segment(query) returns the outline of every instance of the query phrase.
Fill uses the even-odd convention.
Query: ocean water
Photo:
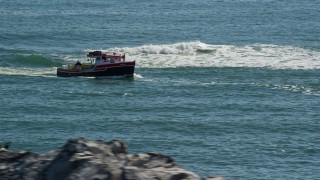
[[[230,179],[320,179],[320,35],[320,1],[316,0],[179,0],[175,1],[131,0],[110,1],[94,0],[89,1],[41,0],[0,0],[0,142],[12,141],[11,150],[31,150],[42,154],[63,145],[68,138],[82,137],[105,140],[120,139],[128,143],[130,154],[153,151],[172,156],[181,166],[202,176],[215,175]],[[133,78],[56,78],[56,67],[86,59],[86,52],[91,50],[116,51],[126,53],[128,60],[136,60],[136,70]]]

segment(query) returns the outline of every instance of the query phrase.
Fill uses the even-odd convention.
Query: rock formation
[[[132,154],[127,154],[127,146],[123,141],[115,140],[109,142],[99,141],[92,141],[81,138],[76,139],[71,139],[62,147],[43,155],[35,154],[37,153],[23,151],[19,152],[11,152],[7,150],[8,146],[2,147],[0,151],[0,179],[13,180],[19,179],[34,180],[83,180],[170,180],[200,180],[201,178],[194,173],[181,168],[176,163],[171,157],[156,153]],[[211,180],[216,178],[206,178]]]

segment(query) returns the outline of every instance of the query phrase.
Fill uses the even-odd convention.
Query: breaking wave
[[[153,44],[134,47],[130,47],[103,49],[100,50],[112,52],[121,52],[127,54],[127,60],[136,60],[137,68],[165,68],[188,67],[248,67],[259,68],[282,69],[320,69],[320,51],[318,47],[299,47],[264,44],[254,44],[242,46],[228,45],[218,45],[208,44],[198,41],[186,42],[172,44],[152,45]],[[92,50],[84,50],[84,52],[77,52],[65,54],[58,54],[43,55],[35,53],[30,53],[22,52],[15,54],[16,50],[0,49],[0,74],[14,75],[51,76],[55,74],[55,68],[64,64],[73,63],[78,60],[85,61],[87,52]]]
[[[279,69],[320,69],[320,52],[311,48],[263,44],[254,44],[242,46],[226,45],[216,45],[208,44],[198,41],[193,42],[185,42],[172,44],[156,45],[146,45],[135,47],[116,48],[106,49],[104,51],[124,52],[128,54],[128,59],[137,61],[137,66],[147,68],[159,68],[182,67],[247,67]]]

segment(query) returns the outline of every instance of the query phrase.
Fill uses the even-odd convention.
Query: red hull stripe
[[[130,67],[134,66],[134,64],[132,65],[123,65],[119,66],[121,65],[106,66],[105,65],[101,66],[97,66],[96,68],[92,69],[93,71],[91,72],[102,71],[103,71],[110,68],[125,67]],[[59,72],[70,73],[82,73],[81,70],[74,70],[62,69],[58,69]]]
[[[102,69],[116,67],[132,66],[133,66],[136,64],[133,62],[131,63],[122,63],[108,64],[98,65],[94,68],[97,69]]]

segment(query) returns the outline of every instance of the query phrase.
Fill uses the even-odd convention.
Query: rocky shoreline
[[[117,140],[106,142],[98,140],[94,141],[81,138],[68,140],[65,145],[46,154],[41,155],[36,153],[24,151],[16,152],[12,152],[8,151],[9,144],[4,145],[0,150],[0,179],[13,180],[19,179],[32,180],[58,180],[62,179],[71,180],[152,180],[203,180],[222,180],[222,177],[209,177],[203,178],[192,172],[179,167],[175,161],[171,157],[157,153],[127,154],[127,146],[124,142]]]

